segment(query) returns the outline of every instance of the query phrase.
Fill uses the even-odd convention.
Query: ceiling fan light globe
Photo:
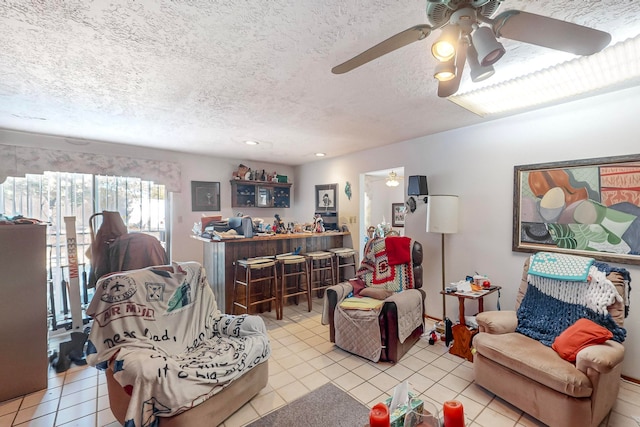
[[[479,63],[476,50],[474,46],[470,45],[467,51],[467,61],[470,67],[470,77],[473,82],[479,82],[487,79],[495,73],[495,70],[492,65],[484,67]]]
[[[455,77],[455,73],[453,73],[449,71],[441,71],[443,72],[435,73],[434,76],[438,81],[447,81],[451,80]]]
[[[442,62],[448,61],[455,57],[456,53],[456,47],[460,38],[461,31],[459,25],[451,24],[444,27],[441,32],[440,37],[432,44],[432,55],[438,60]]]
[[[446,41],[439,41],[441,40],[435,42],[432,46],[432,54],[438,61],[445,62],[451,60],[455,55],[456,51],[454,45]]]
[[[481,67],[483,68],[475,71],[472,70],[470,73],[471,80],[475,83],[483,81],[489,78],[495,74],[495,70],[492,65],[487,67]]]
[[[452,59],[446,62],[442,62],[437,64],[434,71],[434,77],[439,81],[448,81],[453,79],[456,75],[456,70],[455,61]]]
[[[484,67],[489,66],[494,64],[504,55],[506,51],[503,45],[497,41],[495,36],[489,27],[479,27],[471,34],[473,46],[476,48],[478,62]]]

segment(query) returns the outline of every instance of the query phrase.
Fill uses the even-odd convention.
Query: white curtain
[[[159,184],[164,184],[168,192],[181,192],[181,171],[178,163],[172,162],[133,158],[127,157],[56,150],[51,150],[40,148],[5,145],[0,145],[0,184],[9,176],[23,176],[27,174],[41,174],[46,171],[85,173],[97,175],[136,177]]]

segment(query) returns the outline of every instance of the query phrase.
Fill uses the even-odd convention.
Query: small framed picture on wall
[[[220,211],[220,182],[191,181],[192,203],[192,211]]]
[[[404,227],[405,224],[406,206],[404,203],[392,203],[392,227]]]

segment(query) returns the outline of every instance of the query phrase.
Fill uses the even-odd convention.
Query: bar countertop
[[[329,232],[317,233],[294,233],[272,234],[266,234],[257,235],[257,234],[250,238],[245,238],[244,236],[238,235],[237,237],[225,238],[218,240],[209,239],[193,235],[190,237],[204,242],[217,243],[236,243],[262,241],[277,240],[326,237],[350,235],[350,232],[346,232],[328,231]]]

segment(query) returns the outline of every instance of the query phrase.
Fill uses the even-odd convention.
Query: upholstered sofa
[[[87,345],[87,361],[92,365],[105,370],[111,411],[122,425],[149,426],[187,426],[191,427],[219,425],[266,386],[268,379],[269,338],[263,320],[258,316],[236,316],[223,314],[218,310],[213,292],[207,282],[204,270],[199,263],[188,262],[111,274],[103,277],[97,283],[96,292],[87,311],[94,319]]]
[[[513,311],[487,311],[477,315],[479,333],[474,337],[473,346],[476,352],[473,365],[476,383],[544,423],[553,427],[597,427],[610,411],[617,398],[624,355],[624,345],[610,339],[601,344],[586,346],[576,345],[573,363],[563,358],[554,350],[558,341],[550,347],[530,337],[516,331],[523,322],[523,312]],[[624,289],[628,282],[620,272],[609,271],[606,277],[615,285],[615,289],[623,297],[608,306],[604,306],[617,325],[622,326],[625,314]],[[528,290],[532,288],[528,281],[530,258],[526,259],[515,307],[519,311]],[[555,319],[547,320],[547,324],[555,326],[564,321],[563,313]],[[569,339],[577,338],[577,334],[570,334]]]
[[[342,282],[337,285],[327,288],[326,292],[323,316],[323,323],[329,325],[330,333],[330,341],[335,343],[339,347],[374,361],[383,361],[398,362],[402,357],[420,338],[424,331],[424,325],[423,321],[425,293],[422,289],[423,279],[423,252],[422,245],[416,241],[411,241],[410,261],[412,274],[412,288],[400,292],[396,292],[384,300],[381,307],[372,321],[377,323],[376,341],[379,335],[381,347],[365,353],[346,343],[336,331],[339,321],[336,316],[340,310],[340,305],[354,290],[352,282],[348,281]],[[344,331],[342,335],[359,335],[362,331],[356,319],[353,323],[348,321],[343,322],[348,330]],[[407,337],[402,340],[401,325],[408,322],[415,326]],[[372,313],[352,311],[353,316],[368,316]],[[389,239],[410,239],[395,237],[388,237],[379,241]],[[363,264],[368,257],[366,248],[363,260]],[[374,248],[371,244],[368,248]],[[410,314],[402,314],[410,311]]]

